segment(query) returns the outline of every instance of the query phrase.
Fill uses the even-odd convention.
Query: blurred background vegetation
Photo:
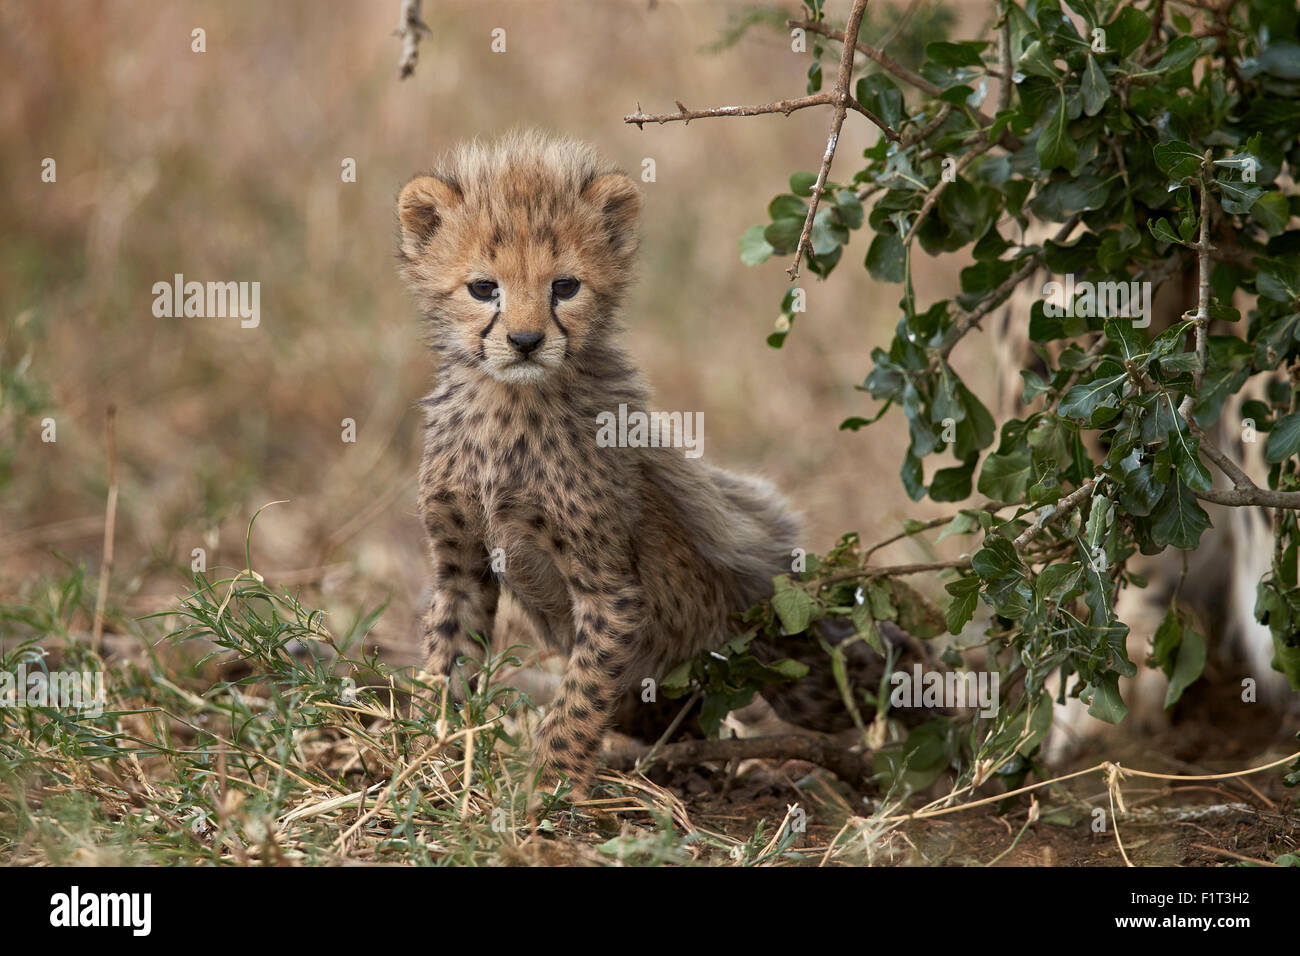
[[[652,157],[658,179],[645,185],[641,276],[625,309],[632,352],[651,379],[659,407],[704,411],[707,460],[767,474],[797,501],[807,518],[807,550],[824,551],[846,530],[874,541],[931,507],[910,505],[895,474],[907,436],[886,424],[854,434],[837,431],[842,419],[875,411],[860,384],[872,346],[885,342],[896,320],[897,288],[874,285],[863,269],[842,269],[828,286],[807,275],[809,311],[779,352],[766,346],[787,281],[782,259],[752,270],[740,264],[736,242],[795,171],[816,168],[830,115],[825,112],[635,128],[621,121],[639,103],[648,111],[781,99],[804,91],[808,58],[792,51],[783,20],[800,10],[725,2],[425,2],[429,27],[413,78],[397,81],[399,3],[42,2],[0,2],[0,43],[10,79],[0,88],[0,202],[0,606],[34,602],[82,565],[93,575],[100,561],[107,482],[105,407],[116,404],[120,494],[107,630],[171,605],[189,582],[192,549],[205,548],[208,567],[243,567],[243,535],[251,513],[273,499],[289,501],[262,514],[254,542],[255,567],[347,622],[360,606],[391,601],[371,636],[394,666],[416,662],[416,618],[427,573],[414,495],[421,429],[416,403],[433,382],[415,311],[395,277],[393,198],[405,180],[458,140],[530,124],[583,137],[635,175]],[[245,330],[236,319],[154,318],[152,285],[178,273],[188,280],[261,282],[261,325]],[[917,3],[891,53],[914,67],[923,42],[944,26],[977,31],[962,4]],[[839,149],[845,171],[878,134],[852,115]],[[917,273],[936,296],[954,293],[959,263]],[[866,37],[883,37],[901,10],[873,3]],[[979,344],[963,373],[977,390],[991,381]],[[506,53],[491,52],[491,30],[506,30]],[[342,419],[357,421],[356,443],[341,441]],[[206,31],[206,53],[191,52],[191,30]],[[41,441],[42,419],[56,421],[57,442]],[[41,182],[46,157],[57,162],[57,182]],[[356,160],[357,182],[341,181],[344,159]],[[919,559],[909,540],[892,557]]]

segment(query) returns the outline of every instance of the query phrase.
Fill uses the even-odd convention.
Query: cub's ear
[[[609,173],[596,178],[583,190],[582,197],[600,210],[607,237],[615,252],[627,253],[636,247],[636,228],[641,202],[640,192],[630,178],[621,173]]]
[[[457,183],[432,176],[418,176],[407,183],[400,193],[396,204],[404,239],[414,240],[418,245],[432,236],[439,226],[446,212],[458,205],[463,200],[463,194]]]

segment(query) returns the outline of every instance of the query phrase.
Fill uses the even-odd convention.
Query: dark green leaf
[[[817,180],[817,174],[811,172],[801,171],[793,174],[789,179],[790,191],[795,197],[810,198],[811,191]]]
[[[1087,59],[1087,64],[1081,84],[1081,91],[1084,113],[1088,116],[1096,116],[1103,107],[1110,94],[1109,85],[1101,69],[1093,56],[1089,55]]]
[[[1233,181],[1215,180],[1223,196],[1222,203],[1225,211],[1234,214],[1245,214],[1251,212],[1255,203],[1264,193],[1264,189],[1260,186]]]
[[[1256,199],[1250,210],[1251,217],[1270,235],[1278,235],[1286,228],[1291,216],[1289,204],[1285,195],[1277,191],[1266,193]]]
[[[904,101],[902,94],[894,82],[882,73],[875,73],[858,80],[855,89],[857,101],[890,126],[896,129],[903,118]]]
[[[1153,153],[1158,169],[1172,180],[1179,181],[1196,174],[1203,164],[1203,155],[1189,144],[1178,140],[1174,140],[1154,147]]]
[[[946,612],[946,621],[949,633],[958,634],[972,618],[982,583],[977,576],[967,576],[948,583],[945,588],[953,598]]]
[[[1017,501],[1023,498],[1033,472],[1033,467],[1029,448],[1020,448],[1005,454],[995,454],[987,457],[981,470],[977,485],[979,491],[994,501]]]
[[[797,245],[804,226],[804,218],[782,218],[772,223],[765,228],[763,235],[766,242],[779,254],[788,254],[793,253]]]
[[[1193,628],[1184,626],[1181,630],[1181,640],[1177,649],[1165,700],[1165,709],[1170,708],[1177,702],[1186,688],[1201,676],[1206,662],[1206,647],[1204,637]]]
[[[1279,418],[1270,431],[1265,447],[1265,460],[1270,463],[1280,462],[1300,451],[1300,412],[1293,412]]]
[[[1069,134],[1069,120],[1063,91],[1056,109],[1046,123],[1037,141],[1036,149],[1041,167],[1045,172],[1060,166],[1068,169],[1074,166],[1077,156],[1077,144]]]
[[[1124,719],[1128,709],[1121,697],[1118,684],[1118,673],[1108,672],[1099,676],[1098,683],[1091,688],[1091,701],[1087,712],[1092,716],[1112,724],[1118,724]]]
[[[978,50],[984,44],[964,43],[956,43],[940,41],[927,44],[925,50],[925,54],[928,59],[940,66],[948,69],[964,67],[981,67],[983,63]]]
[[[1152,513],[1152,538],[1159,547],[1172,546],[1184,550],[1194,550],[1199,542],[1201,534],[1212,526],[1208,516],[1198,503],[1193,492],[1177,475],[1173,475],[1160,502]]]
[[[975,462],[972,460],[969,464],[936,470],[932,478],[929,493],[932,500],[943,502],[961,501],[970,496],[971,490],[971,480]]]
[[[1104,405],[1109,407],[1115,404],[1121,384],[1128,373],[1120,373],[1094,379],[1089,382],[1076,385],[1066,392],[1059,406],[1059,412],[1063,417],[1086,421],[1090,420],[1093,414]]]
[[[905,278],[905,250],[903,242],[895,231],[881,231],[876,234],[867,253],[865,265],[873,279],[882,282],[902,283]]]
[[[1127,57],[1141,46],[1151,33],[1151,22],[1147,14],[1128,5],[1118,13],[1114,21],[1106,26],[1108,47],[1115,49],[1123,57]]]

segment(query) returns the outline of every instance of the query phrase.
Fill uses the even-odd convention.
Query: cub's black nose
[[[507,338],[510,345],[521,354],[526,356],[538,347],[544,338],[544,334],[539,332],[508,333]]]

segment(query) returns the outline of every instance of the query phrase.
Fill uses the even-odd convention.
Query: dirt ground
[[[1300,847],[1300,817],[1295,790],[1283,785],[1284,767],[1229,780],[1184,782],[1126,777],[1119,783],[1126,810],[1118,825],[1127,859],[1137,866],[1218,866],[1245,863],[1266,864]],[[898,865],[1125,866],[1114,831],[1105,774],[1097,772],[1037,790],[1038,818],[1016,839],[1031,810],[1028,795],[903,825],[888,844],[888,861]],[[1294,751],[1279,727],[1280,715],[1261,707],[1247,723],[1236,716],[1233,725],[1215,718],[1235,689],[1221,684],[1216,692],[1202,689],[1186,709],[1195,714],[1152,734],[1086,742],[1049,774],[1057,777],[1111,761],[1125,768],[1182,776],[1223,774],[1266,764]],[[792,801],[811,806],[807,831],[797,845],[823,849],[839,832],[847,815],[843,797],[836,797],[823,772],[809,765],[791,762],[780,768],[761,768],[737,781],[700,771],[676,774],[667,787],[686,796],[694,821],[736,836],[752,833],[758,820],[781,820]],[[1106,811],[1104,830],[1097,825],[1099,808]],[[1026,786],[1044,779],[1030,774]],[[931,796],[947,792],[937,783]]]

